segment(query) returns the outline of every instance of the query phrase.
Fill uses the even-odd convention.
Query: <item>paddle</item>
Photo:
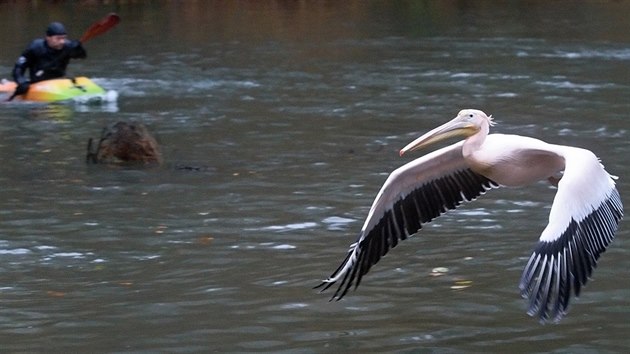
[[[84,33],[81,37],[79,41],[83,43],[93,38],[106,32],[115,26],[120,22],[120,17],[115,13],[110,13],[103,18],[96,22],[91,25]],[[15,91],[7,100],[7,102],[12,100],[16,97],[17,93]]]
[[[82,36],[79,41],[83,43],[93,38],[106,32],[115,26],[120,22],[120,17],[115,13],[111,13],[106,16],[97,22],[96,22],[89,27]]]

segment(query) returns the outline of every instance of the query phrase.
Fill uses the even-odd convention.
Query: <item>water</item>
[[[621,197],[628,195],[628,112],[630,44],[626,2],[524,3],[376,1],[318,2],[181,2],[159,1],[105,5],[85,3],[0,3],[0,19],[4,25],[0,69],[7,78],[18,53],[53,20],[63,21],[74,36],[111,10],[123,17],[120,26],[86,44],[89,60],[72,62],[69,75],[85,75],[119,94],[116,106],[2,104],[0,111],[0,344],[4,352],[280,352],[303,353],[348,352],[624,352],[630,345],[627,230],[624,223],[583,293],[561,324],[542,326],[527,315],[516,284],[546,220],[554,191],[542,183],[525,189],[493,190],[477,201],[439,219],[420,234],[398,246],[370,272],[359,289],[337,303],[310,288],[336,268],[360,228],[372,200],[389,172],[410,158],[399,158],[396,151],[420,134],[453,117],[460,108],[476,107],[496,116],[494,131],[535,136],[553,143],[582,146],[596,152],[610,172],[618,176]],[[166,164],[146,169],[85,165],[85,144],[106,125],[121,120],[142,122],[157,136]]]

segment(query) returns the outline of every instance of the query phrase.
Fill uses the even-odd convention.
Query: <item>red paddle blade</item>
[[[94,37],[104,33],[112,28],[117,25],[120,21],[120,17],[115,13],[110,13],[102,19],[96,22],[89,27],[85,32],[80,39],[80,42],[84,43]]]

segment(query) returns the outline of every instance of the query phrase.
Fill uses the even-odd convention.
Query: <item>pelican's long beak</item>
[[[467,116],[458,116],[452,120],[432,130],[413,141],[400,150],[400,156],[410,151],[414,151],[437,142],[453,137],[459,136],[468,137],[478,132],[480,129],[477,125],[467,120]]]

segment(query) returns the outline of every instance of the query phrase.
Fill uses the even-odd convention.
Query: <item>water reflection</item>
[[[24,112],[29,119],[38,120],[48,120],[60,122],[69,121],[73,116],[74,112],[74,108],[64,103],[58,104],[27,104],[29,107],[24,108]]]
[[[43,120],[54,121],[59,123],[68,122],[74,118],[76,112],[87,113],[103,112],[114,113],[118,113],[118,104],[116,99],[104,101],[74,102],[36,103],[19,101],[11,104],[10,105],[14,112],[26,119],[35,120]]]

